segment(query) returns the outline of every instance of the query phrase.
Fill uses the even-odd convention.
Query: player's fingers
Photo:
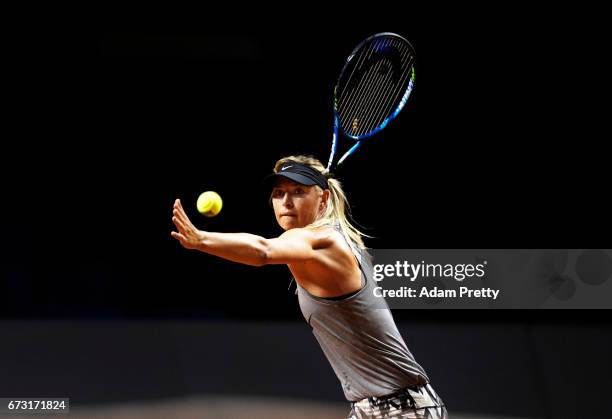
[[[189,219],[187,215],[182,211],[177,209],[173,211],[173,215],[177,218],[182,221],[184,225],[188,226],[192,226],[192,224]]]
[[[179,230],[179,232],[183,233],[187,230],[184,223],[178,218],[177,217],[173,217],[172,220],[175,225]]]
[[[177,217],[175,215],[172,219],[172,220],[175,225],[179,230],[179,232],[184,233],[185,233],[185,229],[186,230],[184,222]]]
[[[185,243],[186,239],[183,235],[174,231],[172,231],[171,234],[172,237],[180,241],[182,245]]]
[[[185,212],[183,208],[181,206],[181,208],[177,210],[179,218],[182,220],[185,225],[190,227],[191,228],[196,229],[196,228],[193,224],[188,216]]]
[[[185,215],[185,218],[187,218],[186,212],[185,211],[180,200],[181,199],[177,199],[173,207],[174,210],[178,211],[184,215]]]
[[[182,205],[179,200],[179,205],[178,209],[177,209],[181,218],[185,224],[190,226],[195,229],[195,226],[191,223],[190,219],[186,213]]]
[[[181,218],[186,217],[186,214],[180,208],[176,207],[173,210],[173,215]]]
[[[177,200],[177,203],[175,203],[173,210],[178,211],[184,213],[185,213],[183,206],[181,205],[179,200]]]

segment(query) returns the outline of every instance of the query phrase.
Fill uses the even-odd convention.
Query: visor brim
[[[317,182],[303,175],[297,173],[287,172],[282,172],[278,173],[274,173],[268,176],[264,180],[264,184],[271,187],[273,185],[274,181],[280,178],[286,178],[294,182],[302,185],[309,186],[316,185]]]

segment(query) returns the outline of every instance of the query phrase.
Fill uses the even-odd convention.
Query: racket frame
[[[338,85],[344,72],[352,59],[363,46],[374,38],[385,36],[391,36],[399,38],[408,44],[413,52],[414,49],[408,40],[400,35],[390,32],[381,32],[371,36],[359,43],[353,50],[347,59],[343,67],[334,89],[333,107],[334,113],[333,135],[332,140],[332,147],[328,161],[327,170],[331,170],[333,159],[337,151],[338,139],[338,135],[340,130],[344,136],[356,141],[356,142],[337,162],[336,167],[343,163],[345,159],[355,152],[359,148],[361,141],[375,135],[387,126],[399,113],[405,105],[414,87],[415,76],[414,63],[412,65],[412,72],[405,92],[395,110],[377,127],[369,132],[359,136],[347,134],[344,130],[340,128],[340,122],[338,106],[338,95],[337,97]]]

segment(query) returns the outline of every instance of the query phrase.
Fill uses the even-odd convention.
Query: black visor
[[[270,184],[279,177],[284,177],[300,184],[308,186],[317,185],[321,187],[324,190],[329,188],[328,182],[324,175],[317,170],[309,166],[293,162],[287,162],[280,168],[278,172],[272,174],[266,177],[264,181],[269,184]]]

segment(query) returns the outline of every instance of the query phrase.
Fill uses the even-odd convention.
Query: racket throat
[[[342,157],[338,162],[337,165],[338,166],[343,163],[344,160],[350,155],[357,150],[361,143],[359,140],[358,142],[349,149]]]
[[[337,150],[337,139],[338,135],[339,119],[337,115],[337,113],[334,117],[334,127],[332,141],[332,146],[326,170],[329,172],[331,169],[333,162],[333,160]]]

